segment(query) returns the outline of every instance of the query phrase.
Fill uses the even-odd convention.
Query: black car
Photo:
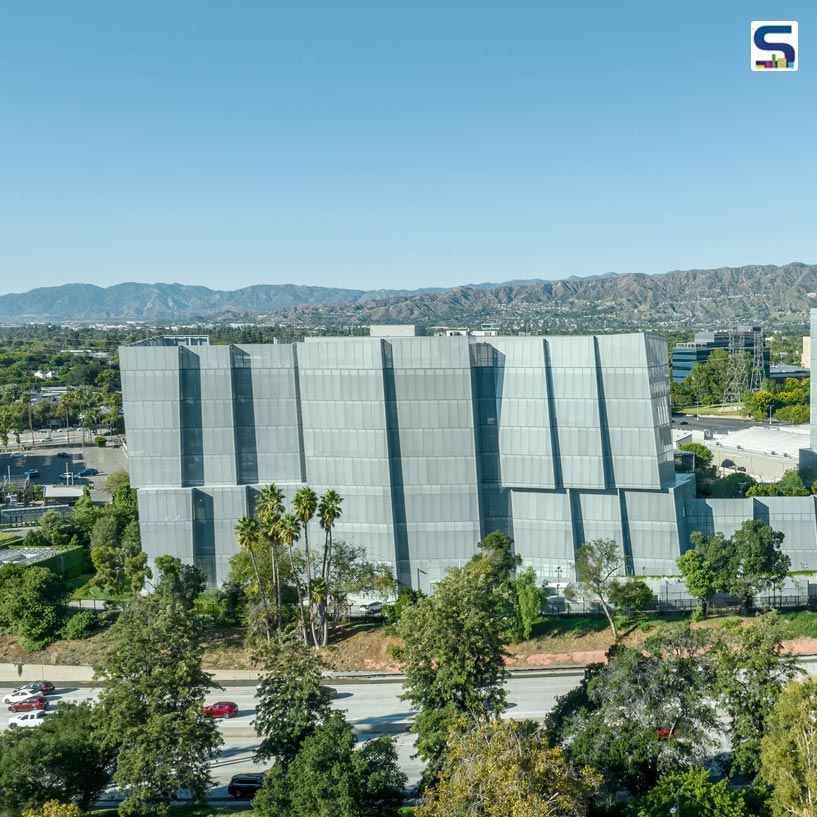
[[[227,790],[230,795],[238,799],[251,799],[263,786],[264,774],[240,774],[232,777],[228,786]]]
[[[48,681],[33,681],[35,682],[30,682],[15,690],[15,692],[23,690],[30,690],[32,695],[42,694],[47,695],[52,693],[56,690],[54,684]]]

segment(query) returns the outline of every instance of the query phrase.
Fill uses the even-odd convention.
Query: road
[[[407,730],[415,713],[407,703],[399,699],[403,686],[397,680],[364,682],[332,682],[338,693],[332,703],[333,709],[344,710],[360,741],[386,733],[396,738],[400,766],[409,778],[409,785],[417,784],[420,776],[421,762],[412,759],[414,738]],[[226,785],[234,774],[263,770],[267,764],[258,766],[253,763],[252,756],[259,743],[251,724],[255,711],[255,688],[251,686],[229,686],[206,697],[206,704],[222,700],[234,701],[239,706],[239,714],[233,719],[218,722],[225,741],[219,757],[211,764],[216,787],[211,796],[215,799],[226,797]],[[533,676],[511,678],[508,683],[509,715],[515,718],[541,719],[553,706],[557,697],[569,691],[578,683],[582,675],[581,671],[566,671]],[[60,701],[95,700],[99,690],[94,688],[58,687],[50,699],[53,705]],[[0,688],[0,699],[12,690],[8,687]],[[7,728],[8,717],[1,717],[0,729]]]
[[[694,415],[673,414],[672,419],[672,428],[679,430],[716,430],[735,431],[759,425],[759,421],[725,417],[702,417],[698,418]]]
[[[333,709],[344,710],[360,741],[387,734],[396,739],[400,767],[408,777],[409,787],[419,782],[422,764],[411,756],[414,752],[414,737],[407,730],[415,713],[407,703],[400,700],[402,685],[399,680],[364,682],[331,681],[338,693],[332,703]],[[268,764],[254,765],[253,754],[259,742],[251,725],[255,710],[255,686],[229,686],[206,697],[206,704],[228,699],[239,706],[239,715],[232,719],[218,722],[224,741],[219,757],[212,763],[212,773],[216,787],[211,793],[211,800],[227,799],[226,786],[233,774],[262,771]],[[581,670],[564,670],[525,676],[514,675],[507,683],[509,705],[507,715],[517,719],[542,719],[553,707],[557,697],[566,693],[578,684],[583,674]],[[54,703],[61,701],[95,700],[99,689],[58,687],[51,699]],[[801,663],[807,672],[817,675],[817,658],[806,658]],[[0,730],[7,728],[8,718],[1,718]],[[10,688],[0,688],[0,698],[6,695]]]

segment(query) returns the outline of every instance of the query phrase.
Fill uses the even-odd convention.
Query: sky
[[[5,4],[0,12],[0,293],[65,283],[176,282],[227,290],[258,283],[293,283],[366,289],[447,286],[473,282],[730,266],[754,263],[817,262],[817,3],[780,0],[690,0],[684,3],[491,0],[335,1],[297,0],[141,0],[134,2],[40,0]],[[752,20],[798,20],[801,65],[796,73],[751,72],[748,33]]]

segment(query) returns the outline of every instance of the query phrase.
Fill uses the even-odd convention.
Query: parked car
[[[14,459],[21,458],[25,457],[25,453],[17,451],[16,451],[11,454],[11,457]]]
[[[360,611],[365,615],[374,615],[381,614],[383,610],[383,603],[378,601],[371,602],[360,604]]]
[[[251,799],[263,786],[264,774],[240,774],[232,777],[227,789],[228,794],[238,799]]]
[[[221,718],[228,719],[238,714],[238,707],[236,703],[227,701],[221,701],[202,708],[202,712],[215,718]]]
[[[40,473],[38,469],[34,468],[32,469],[28,469],[23,472],[23,475],[29,478],[36,478],[40,477]]]
[[[47,695],[52,693],[55,691],[55,687],[53,683],[48,681],[33,681],[25,684],[15,690],[15,692],[29,690],[31,695]]]
[[[13,716],[9,721],[8,725],[10,729],[18,728],[35,727],[43,724],[48,713],[43,710],[36,710]]]
[[[331,700],[337,698],[337,690],[336,688],[324,685],[321,685],[320,688],[323,693]]]
[[[99,474],[98,469],[93,468],[89,467],[82,470],[76,475],[80,477],[95,476]]]
[[[50,705],[47,699],[41,696],[33,696],[9,705],[8,709],[13,713],[36,710],[44,710]]]
[[[64,451],[60,451],[55,455],[59,458],[69,458],[70,454]]]

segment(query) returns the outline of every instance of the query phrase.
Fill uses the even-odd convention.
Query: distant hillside
[[[425,293],[362,303],[328,305],[319,309],[305,306],[280,311],[273,317],[277,321],[302,325],[364,325],[372,323],[404,322],[424,325],[495,322],[510,330],[583,330],[716,328],[735,323],[762,323],[765,327],[807,323],[811,304],[817,306],[817,266],[792,262],[781,267],[771,265],[670,272],[656,275],[630,274],[577,278],[517,286],[499,285],[489,289],[461,287],[438,293]]]
[[[791,262],[783,266],[757,266],[669,272],[655,275],[610,273],[584,278],[572,277],[557,281],[514,281],[496,284],[487,283],[444,289],[368,291],[292,285],[257,285],[229,292],[176,284],[121,284],[106,288],[77,284],[31,290],[27,293],[0,296],[0,322],[55,321],[106,321],[185,322],[251,319],[309,327],[380,323],[455,324],[498,323],[510,330],[606,330],[640,328],[668,329],[722,327],[732,323],[758,322],[767,326],[807,323],[810,305],[817,305],[817,266]]]
[[[226,318],[232,315],[262,314],[302,305],[353,302],[369,297],[377,298],[401,296],[426,290],[382,290],[372,293],[359,290],[293,285],[257,285],[231,291],[217,291],[199,285],[123,283],[105,288],[92,285],[74,284],[35,289],[25,293],[0,295],[0,321],[74,321],[113,320],[164,321]]]

